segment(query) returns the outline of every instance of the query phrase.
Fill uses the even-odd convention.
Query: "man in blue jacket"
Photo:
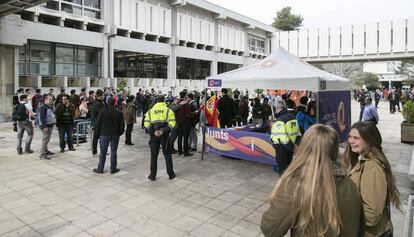
[[[43,135],[42,139],[41,150],[40,159],[43,159],[50,160],[50,159],[49,155],[53,155],[54,153],[50,151],[49,151],[47,147],[51,137],[53,130],[54,125],[56,124],[56,120],[55,113],[53,109],[53,101],[51,96],[47,94],[46,94],[42,97],[44,97],[44,104],[39,108],[38,109],[39,123],[39,127]]]

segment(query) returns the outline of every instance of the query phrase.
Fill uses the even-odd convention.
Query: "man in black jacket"
[[[92,105],[91,112],[91,124],[92,130],[91,128],[92,134],[92,154],[95,155],[97,154],[97,145],[99,137],[99,133],[98,135],[95,130],[95,125],[98,117],[100,113],[105,106],[103,101],[104,95],[104,94],[103,90],[99,89],[96,92],[96,97]]]
[[[95,132],[99,134],[100,138],[100,152],[98,168],[93,170],[96,173],[103,173],[108,147],[110,144],[111,148],[111,166],[110,173],[113,174],[119,172],[120,168],[117,168],[117,152],[119,141],[120,136],[124,133],[125,127],[123,116],[122,112],[121,112],[115,108],[115,100],[112,98],[108,98],[108,107],[100,113],[95,125]]]
[[[219,100],[218,104],[219,118],[221,128],[232,127],[234,121],[236,117],[236,113],[234,105],[234,101],[227,95],[228,91],[224,88],[221,90],[222,94],[222,98]]]

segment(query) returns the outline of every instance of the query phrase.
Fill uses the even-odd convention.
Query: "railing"
[[[76,128],[76,143],[78,147],[79,145],[79,138],[82,137],[86,140],[87,134],[89,133],[90,127],[91,122],[89,121],[79,120],[75,120]]]

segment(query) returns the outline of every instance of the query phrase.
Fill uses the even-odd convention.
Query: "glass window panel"
[[[100,0],[84,0],[84,6],[95,8],[100,9]]]
[[[97,75],[97,66],[92,64],[81,64],[79,65],[78,66],[78,75],[80,76],[84,76],[93,77]]]
[[[21,74],[25,75],[26,73],[26,66],[25,62],[19,62],[19,74]]]
[[[100,19],[100,15],[101,15],[100,11],[97,11],[88,9],[84,9],[84,15],[88,17],[93,18]]]
[[[30,51],[30,60],[33,61],[40,61],[51,62],[51,54],[52,56],[51,49],[51,45],[50,43],[40,42],[31,42]]]
[[[71,4],[66,4],[62,3],[62,10],[68,13],[80,15],[82,15],[82,8],[77,6],[69,5]]]
[[[82,4],[82,0],[65,0],[61,2],[68,2],[81,5]]]
[[[72,47],[68,48],[69,47],[56,47],[56,62],[61,63],[73,63],[74,61],[74,51]]]
[[[26,54],[25,49],[26,51],[26,47],[25,45],[20,47],[19,48],[19,60],[22,61],[26,60]]]
[[[40,6],[46,8],[54,10],[59,10],[59,3],[54,1],[49,1],[49,2],[41,4]]]
[[[49,75],[51,74],[51,64],[49,63],[31,63],[30,65],[30,69],[32,74]]]
[[[56,63],[56,75],[66,75],[70,76],[74,75],[74,65],[72,64],[60,63]]]

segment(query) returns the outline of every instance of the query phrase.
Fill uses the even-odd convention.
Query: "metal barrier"
[[[79,145],[79,140],[80,136],[84,137],[85,141],[87,136],[87,135],[89,131],[91,122],[89,121],[85,121],[81,120],[83,121],[75,121],[76,125],[76,142],[78,147]]]

